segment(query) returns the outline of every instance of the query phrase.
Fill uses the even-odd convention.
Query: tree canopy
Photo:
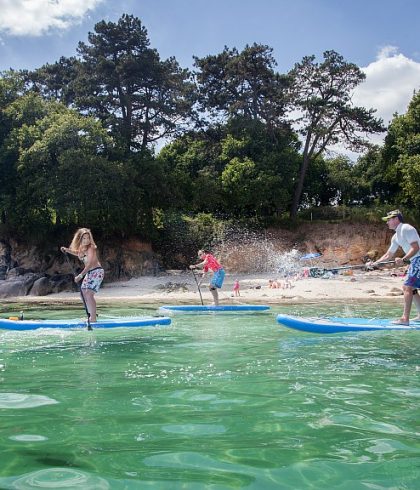
[[[354,107],[351,102],[352,90],[365,79],[364,73],[354,64],[345,61],[342,56],[334,51],[325,51],[323,63],[317,63],[314,56],[306,56],[301,62],[296,64],[290,74],[293,81],[290,90],[292,106],[299,114],[296,120],[300,133],[304,139],[302,162],[298,177],[291,209],[291,217],[296,218],[306,174],[310,162],[318,157],[330,146],[340,143],[349,149],[357,151],[368,146],[368,141],[363,135],[384,131],[382,121],[374,117],[375,109],[366,109],[362,107]]]
[[[172,236],[167,226],[180,230],[196,222],[214,224],[213,219],[239,220],[266,225],[287,214],[295,218],[302,208],[331,205],[359,206],[375,203],[417,205],[420,193],[419,96],[415,94],[406,114],[394,116],[382,148],[369,145],[368,135],[385,130],[374,110],[352,105],[352,92],[366,77],[361,70],[334,51],[326,51],[321,61],[307,55],[287,74],[278,73],[272,47],[260,44],[248,44],[241,50],[225,46],[221,53],[201,57],[193,56],[193,70],[183,69],[173,57],[164,60],[151,45],[147,30],[139,18],[125,14],[116,22],[100,21],[84,42],[79,42],[76,55],[33,70],[12,71],[0,73],[0,203],[1,231],[28,237],[86,225],[105,235],[140,235],[164,246],[162,236]],[[338,145],[364,153],[355,164],[342,154],[330,158],[328,151]]]

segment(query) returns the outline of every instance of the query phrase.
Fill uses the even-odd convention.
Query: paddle
[[[197,285],[197,288],[200,296],[201,304],[202,305],[204,305],[200,288],[200,285],[197,279],[196,275],[194,271],[194,269],[191,269],[193,276]]]
[[[334,273],[340,270],[360,269],[373,270],[366,264],[359,264],[361,265],[356,265],[342,266],[333,268],[329,268],[309,267],[309,273],[311,277],[318,277],[328,272]],[[391,261],[386,261],[375,264],[377,266],[392,264],[395,264],[395,260],[389,260]],[[408,260],[404,260],[405,265],[411,262]]]
[[[90,316],[91,316],[87,306],[81,286],[77,283],[76,283],[81,296],[85,311],[87,315],[87,330],[89,331],[93,330],[91,325],[90,322]],[[71,269],[74,276],[76,276],[76,272],[70,261],[68,257],[68,253],[67,252],[63,252],[65,255],[67,262]]]

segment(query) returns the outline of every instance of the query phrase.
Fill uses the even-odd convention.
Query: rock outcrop
[[[77,290],[74,280],[74,275],[81,270],[81,263],[74,257],[66,258],[60,251],[58,246],[54,249],[42,250],[34,246],[29,246],[15,241],[2,239],[0,243],[0,298],[14,297],[30,295],[43,296],[54,293]],[[100,260],[105,270],[105,281],[115,281],[143,275],[156,275],[161,269],[157,255],[153,251],[150,244],[135,239],[131,239],[124,242],[108,244],[99,251]]]

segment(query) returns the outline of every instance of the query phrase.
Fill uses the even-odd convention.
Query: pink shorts
[[[81,287],[83,289],[89,289],[97,293],[98,292],[104,277],[104,269],[101,267],[97,267],[87,272],[82,282]]]

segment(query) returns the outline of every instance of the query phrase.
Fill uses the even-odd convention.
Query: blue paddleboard
[[[298,317],[289,315],[279,314],[277,317],[277,322],[289,328],[302,331],[327,334],[345,332],[376,331],[392,330],[394,331],[405,330],[420,330],[420,325],[413,323],[409,326],[392,324],[392,320],[386,319],[347,318],[341,318],[337,317],[331,318],[310,318]]]
[[[43,328],[57,328],[61,329],[82,328],[86,328],[87,322],[80,319],[54,320],[20,320],[0,319],[0,329],[15,330],[23,331],[26,330],[33,330]],[[167,317],[128,317],[124,318],[106,319],[91,323],[92,329],[101,328],[136,327],[142,327],[162,325],[168,325],[171,323],[171,319]]]
[[[211,312],[228,313],[250,313],[268,311],[270,308],[270,306],[264,305],[259,305],[242,304],[238,305],[217,305],[219,306],[211,305],[165,305],[160,307],[158,310],[166,314],[175,313],[207,313]]]

